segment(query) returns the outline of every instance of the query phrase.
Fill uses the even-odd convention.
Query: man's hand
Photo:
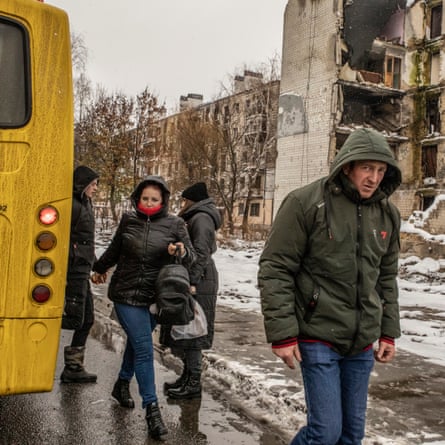
[[[290,369],[295,369],[295,360],[301,362],[302,360],[298,344],[280,348],[273,348],[272,350],[274,354],[284,361],[284,362]]]
[[[374,354],[376,361],[383,363],[387,363],[389,362],[394,358],[396,351],[395,345],[380,340],[378,349],[374,351]]]

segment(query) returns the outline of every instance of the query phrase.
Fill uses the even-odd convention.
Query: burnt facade
[[[423,223],[431,233],[445,233],[445,201],[441,201],[445,191],[445,128],[442,129],[441,120],[445,75],[440,68],[444,53],[442,1],[369,0],[289,0],[285,14],[282,72],[278,131],[275,210],[289,191],[328,173],[330,164],[337,151],[352,130],[361,126],[371,127],[385,135],[402,169],[404,183],[392,199],[399,208],[405,220],[415,212],[422,212],[425,217]]]

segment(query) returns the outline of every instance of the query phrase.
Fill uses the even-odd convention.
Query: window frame
[[[0,25],[11,26],[19,31],[21,38],[21,45],[19,44],[21,48],[21,54],[17,55],[18,58],[21,58],[23,67],[23,78],[20,82],[16,83],[12,86],[12,89],[17,88],[22,90],[23,97],[20,99],[22,110],[21,114],[23,117],[10,122],[4,122],[0,120],[0,128],[18,128],[26,126],[31,117],[32,111],[31,88],[32,84],[31,79],[31,68],[30,45],[30,40],[28,31],[22,23],[0,15]],[[10,48],[6,48],[7,58],[8,60],[12,60],[15,58],[10,56]],[[0,90],[7,91],[3,89],[4,85],[0,84]],[[8,83],[5,79],[5,84]],[[0,96],[0,101],[2,100]]]

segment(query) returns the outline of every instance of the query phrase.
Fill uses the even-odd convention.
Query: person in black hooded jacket
[[[75,329],[70,346],[64,348],[65,367],[61,375],[61,382],[66,383],[91,383],[97,381],[97,376],[86,371],[83,366],[86,341],[94,321],[94,307],[92,294],[89,281],[91,271],[95,258],[95,248],[94,244],[95,232],[95,222],[91,199],[97,191],[99,174],[87,166],[79,166],[74,170],[73,181],[73,194],[71,224],[69,256],[67,279],[62,327],[66,329]]]
[[[112,395],[123,407],[134,408],[134,402],[129,391],[129,383],[135,373],[142,399],[142,406],[146,411],[146,418],[150,436],[158,440],[167,433],[159,408],[155,386],[154,363],[152,332],[156,325],[155,315],[149,310],[155,301],[155,282],[161,268],[171,262],[171,258],[179,247],[185,267],[189,266],[194,261],[195,254],[184,222],[181,218],[168,214],[169,190],[163,178],[158,176],[150,176],[137,186],[131,196],[131,200],[134,210],[123,215],[115,234],[109,246],[100,258],[95,263],[93,269],[96,273],[92,279],[96,281],[103,281],[103,275],[112,267],[116,265],[108,290],[108,297],[113,301],[116,314],[121,325],[127,335],[127,341],[119,376],[113,388]]]
[[[207,335],[193,339],[173,340],[170,335],[171,327],[166,325],[161,326],[161,344],[169,346],[174,354],[181,358],[183,362],[183,370],[179,379],[171,383],[165,382],[164,389],[170,399],[192,399],[201,397],[201,382],[202,350],[211,348],[213,343],[215,315],[218,285],[218,273],[212,255],[217,251],[216,238],[216,231],[221,227],[221,216],[213,201],[208,195],[206,184],[202,182],[198,182],[189,187],[182,192],[183,203],[179,215],[186,221],[189,234],[197,256],[196,260],[191,267],[190,273],[191,293],[204,310],[207,321]]]

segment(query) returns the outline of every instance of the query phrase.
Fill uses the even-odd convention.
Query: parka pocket
[[[304,321],[308,324],[310,321],[315,311],[319,301],[320,293],[320,287],[316,286],[309,302],[306,307],[305,312],[303,317]]]

